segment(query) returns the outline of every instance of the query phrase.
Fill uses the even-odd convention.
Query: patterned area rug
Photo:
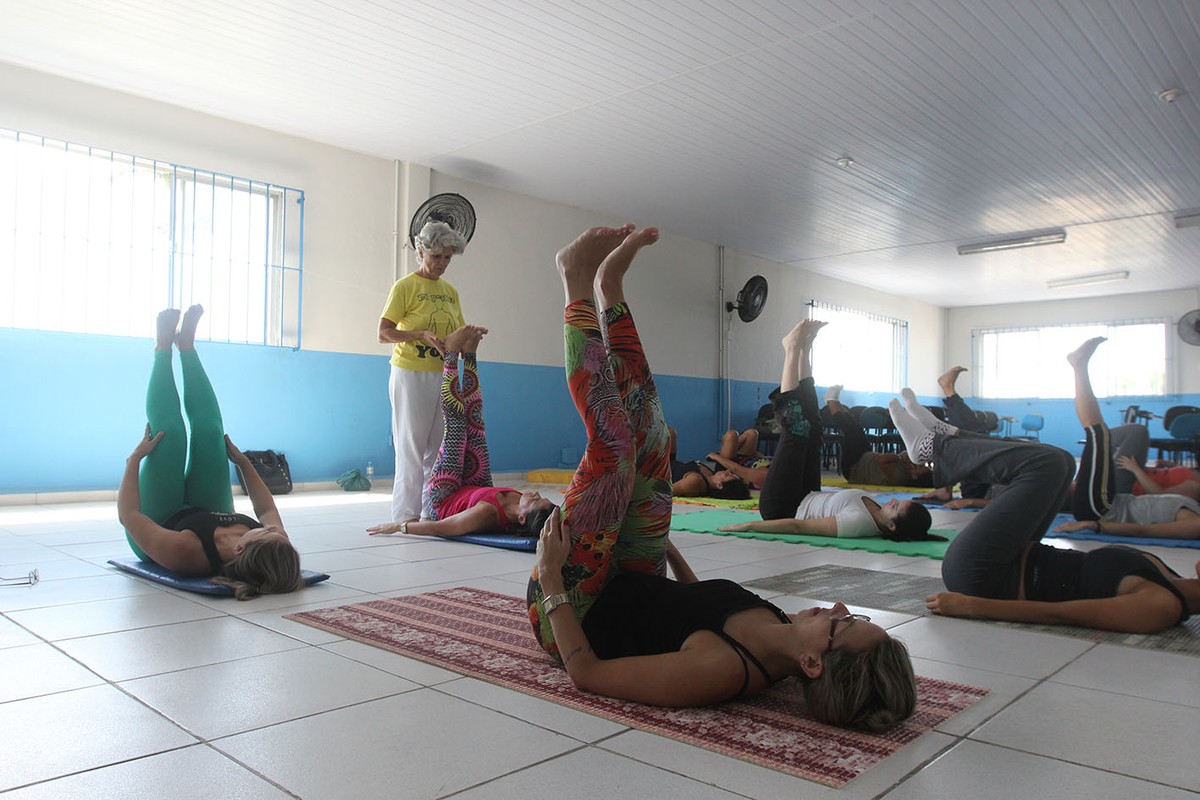
[[[618,722],[830,786],[839,787],[987,694],[987,690],[928,678],[918,678],[919,702],[915,714],[905,723],[882,735],[845,730],[817,722],[806,714],[802,697],[790,680],[748,700],[695,709],[660,708],[583,693],[574,687],[564,670],[537,645],[529,625],[524,600],[467,587],[293,614],[289,619]]]
[[[750,588],[821,600],[851,602],[855,605],[922,616],[930,615],[924,604],[924,598],[945,588],[940,578],[918,576],[833,565],[825,565],[747,582]],[[1104,631],[1071,626],[1016,623],[978,620],[983,624],[998,625],[1100,642],[1200,656],[1200,615],[1195,615],[1182,624],[1158,634],[1134,634]]]

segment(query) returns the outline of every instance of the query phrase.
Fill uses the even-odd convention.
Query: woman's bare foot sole
[[[938,378],[937,382],[939,386],[948,397],[956,392],[955,386],[957,378],[960,374],[967,371],[967,368],[960,366],[954,366]]]
[[[794,348],[806,348],[811,346],[819,330],[829,323],[822,321],[805,319],[799,322],[782,340],[782,344],[785,349]]]
[[[605,308],[611,307],[614,303],[623,301],[623,279],[637,254],[641,248],[652,245],[660,239],[660,230],[651,226],[643,229],[629,233],[617,248],[604,259],[596,276],[594,289],[601,306]]]
[[[156,329],[156,349],[169,350],[174,342],[181,314],[179,309],[166,309],[157,314]]]
[[[635,228],[631,223],[619,228],[594,227],[586,231],[556,254],[556,264],[565,279],[584,277],[590,282],[604,259],[626,239]]]
[[[1106,341],[1106,337],[1095,337],[1084,342],[1079,348],[1068,355],[1066,360],[1074,367],[1087,364],[1093,354],[1100,344]]]
[[[203,305],[196,304],[189,307],[183,314],[182,320],[179,331],[176,337],[176,345],[180,350],[194,348],[195,335],[200,320],[204,312]]]
[[[470,326],[463,326],[447,335],[444,340],[446,351],[456,353],[467,352],[472,336],[472,330]]]

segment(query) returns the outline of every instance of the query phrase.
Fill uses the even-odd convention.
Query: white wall
[[[761,273],[770,285],[764,313],[752,323],[742,323],[735,315],[731,324],[730,350],[731,358],[730,377],[739,380],[778,382],[781,362],[780,340],[807,312],[806,305],[811,299],[905,320],[909,323],[909,358],[908,381],[920,393],[933,393],[935,379],[944,369],[944,309],[918,301],[897,297],[824,276],[737,253],[729,253],[726,262],[726,293],[731,301],[750,276]],[[817,383],[823,385],[819,363],[814,370]]]
[[[556,251],[590,225],[620,225],[628,221],[646,225],[655,221],[617,219],[433,173],[431,193],[457,192],[470,199],[479,219],[475,235],[465,253],[453,259],[447,278],[457,287],[468,319],[491,330],[480,353],[485,360],[548,366],[563,364],[562,326],[563,293],[554,258]],[[626,280],[627,296],[653,368],[660,372],[689,377],[715,377],[717,373],[716,248],[666,233],[660,241],[639,256]]]
[[[304,349],[362,353],[380,352],[375,343],[379,312],[391,281],[392,219],[395,204],[392,162],[143,99],[0,63],[0,126],[192,167],[277,183],[305,191]]]
[[[1200,290],[1177,291],[1135,294],[1111,298],[1091,298],[1053,302],[971,307],[948,310],[948,366],[954,364],[971,365],[972,332],[976,329],[990,327],[1015,327],[1150,318],[1170,317],[1173,327],[1181,315],[1200,306]],[[1200,394],[1200,348],[1183,343],[1171,328],[1168,353],[1174,372],[1173,394]]]
[[[484,350],[484,360],[533,365],[561,365],[561,289],[552,260],[555,251],[589,225],[627,222],[466,181],[413,165],[411,187],[397,181],[397,163],[28,70],[0,64],[0,126],[209,170],[274,182],[306,191],[303,348],[309,350],[384,355],[388,348],[375,343],[379,311],[396,274],[392,237],[399,214],[402,241],[407,232],[405,206],[419,193],[460,192],[471,200],[479,216],[476,234],[466,252],[454,259],[447,277],[458,287],[468,318],[492,329]],[[630,301],[656,371],[685,377],[714,378],[720,374],[719,352],[726,318],[719,295],[719,248],[666,233],[660,242],[640,257],[627,281]],[[731,300],[750,274],[763,273],[771,284],[765,315],[750,325],[734,320],[730,332],[731,378],[767,382],[777,379],[779,342],[812,297],[910,321],[910,383],[930,384],[943,365],[942,310],[730,251],[726,269],[726,297]],[[401,274],[414,268],[411,251],[401,253]]]

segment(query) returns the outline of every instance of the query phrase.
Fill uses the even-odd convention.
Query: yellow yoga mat
[[[545,483],[568,484],[574,474],[574,470],[568,469],[543,469],[527,472],[527,481],[531,483]]]

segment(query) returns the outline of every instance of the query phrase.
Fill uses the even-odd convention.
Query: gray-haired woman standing
[[[427,485],[442,441],[443,419],[439,398],[445,337],[465,324],[457,291],[443,276],[453,256],[463,252],[467,243],[465,237],[446,222],[427,222],[416,237],[418,269],[395,283],[384,306],[378,328],[379,343],[393,343],[389,392],[392,409],[392,430],[395,453],[395,477],[391,513],[393,522],[414,521],[420,519],[427,506]]]

